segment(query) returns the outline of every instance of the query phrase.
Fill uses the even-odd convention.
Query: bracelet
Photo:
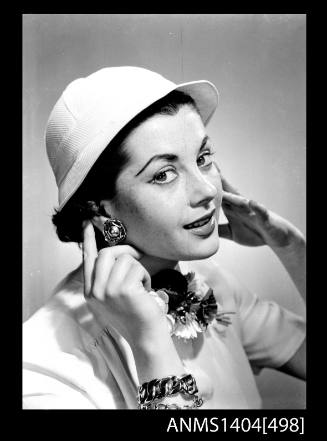
[[[153,405],[155,406],[151,407],[147,407],[147,409],[161,409],[165,410],[170,409],[179,409],[177,410],[186,409],[192,409],[196,408],[201,407],[203,403],[203,399],[197,396],[194,396],[192,405],[189,405],[179,406],[175,404],[170,404],[158,403]]]
[[[139,409],[167,409],[171,408],[178,409],[182,408],[174,404],[170,405],[158,403],[158,400],[175,394],[180,393],[192,396],[193,400],[193,404],[190,406],[183,406],[183,408],[192,408],[199,407],[203,404],[203,400],[197,396],[198,389],[194,377],[190,374],[186,374],[180,377],[174,376],[173,375],[160,379],[155,379],[141,385],[138,390],[138,405]]]

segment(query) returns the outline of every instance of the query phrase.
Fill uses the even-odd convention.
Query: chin
[[[220,240],[218,236],[214,237],[216,238],[210,240],[204,241],[199,245],[198,243],[196,247],[194,247],[194,251],[192,250],[186,255],[179,259],[180,260],[185,260],[183,261],[192,260],[200,260],[208,258],[216,254],[219,249],[220,244]]]
[[[197,255],[198,255],[197,259],[203,259],[208,258],[216,254],[219,249],[220,243],[219,237],[216,237],[214,241],[209,245],[208,246],[204,246],[202,251],[201,246],[197,251]]]

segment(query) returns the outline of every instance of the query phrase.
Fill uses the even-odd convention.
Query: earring
[[[103,229],[103,234],[105,239],[108,244],[109,242],[109,246],[114,246],[126,239],[127,233],[126,227],[123,224],[120,220],[111,218],[104,222]]]

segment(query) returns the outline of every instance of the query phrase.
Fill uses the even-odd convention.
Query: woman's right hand
[[[90,221],[84,227],[83,246],[84,294],[92,313],[103,323],[103,320],[115,328],[128,342],[133,352],[137,371],[139,384],[157,378],[162,378],[172,374],[181,375],[185,373],[185,369],[180,359],[169,333],[166,316],[154,298],[148,293],[151,289],[151,279],[149,274],[139,261],[142,256],[139,252],[129,245],[118,245],[97,251],[94,228]],[[175,398],[177,403],[185,405],[185,399],[182,395]]]
[[[139,346],[148,341],[154,341],[162,336],[162,332],[168,333],[166,318],[158,304],[149,293],[151,289],[151,276],[138,260],[143,256],[139,252],[129,245],[119,245],[103,249],[98,252],[96,245],[94,227],[90,221],[84,226],[83,247],[84,294],[93,313],[102,317],[105,315],[108,324],[112,325],[132,346]]]

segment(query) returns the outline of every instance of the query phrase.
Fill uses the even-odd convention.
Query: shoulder
[[[83,295],[83,284],[73,276],[75,272],[72,272],[61,281],[55,289],[51,298],[37,311],[27,320],[23,324],[23,354],[24,360],[32,360],[53,352],[72,352],[73,348],[77,348],[85,345],[85,342],[94,340],[85,329],[93,330],[88,321],[90,321],[90,313]]]

